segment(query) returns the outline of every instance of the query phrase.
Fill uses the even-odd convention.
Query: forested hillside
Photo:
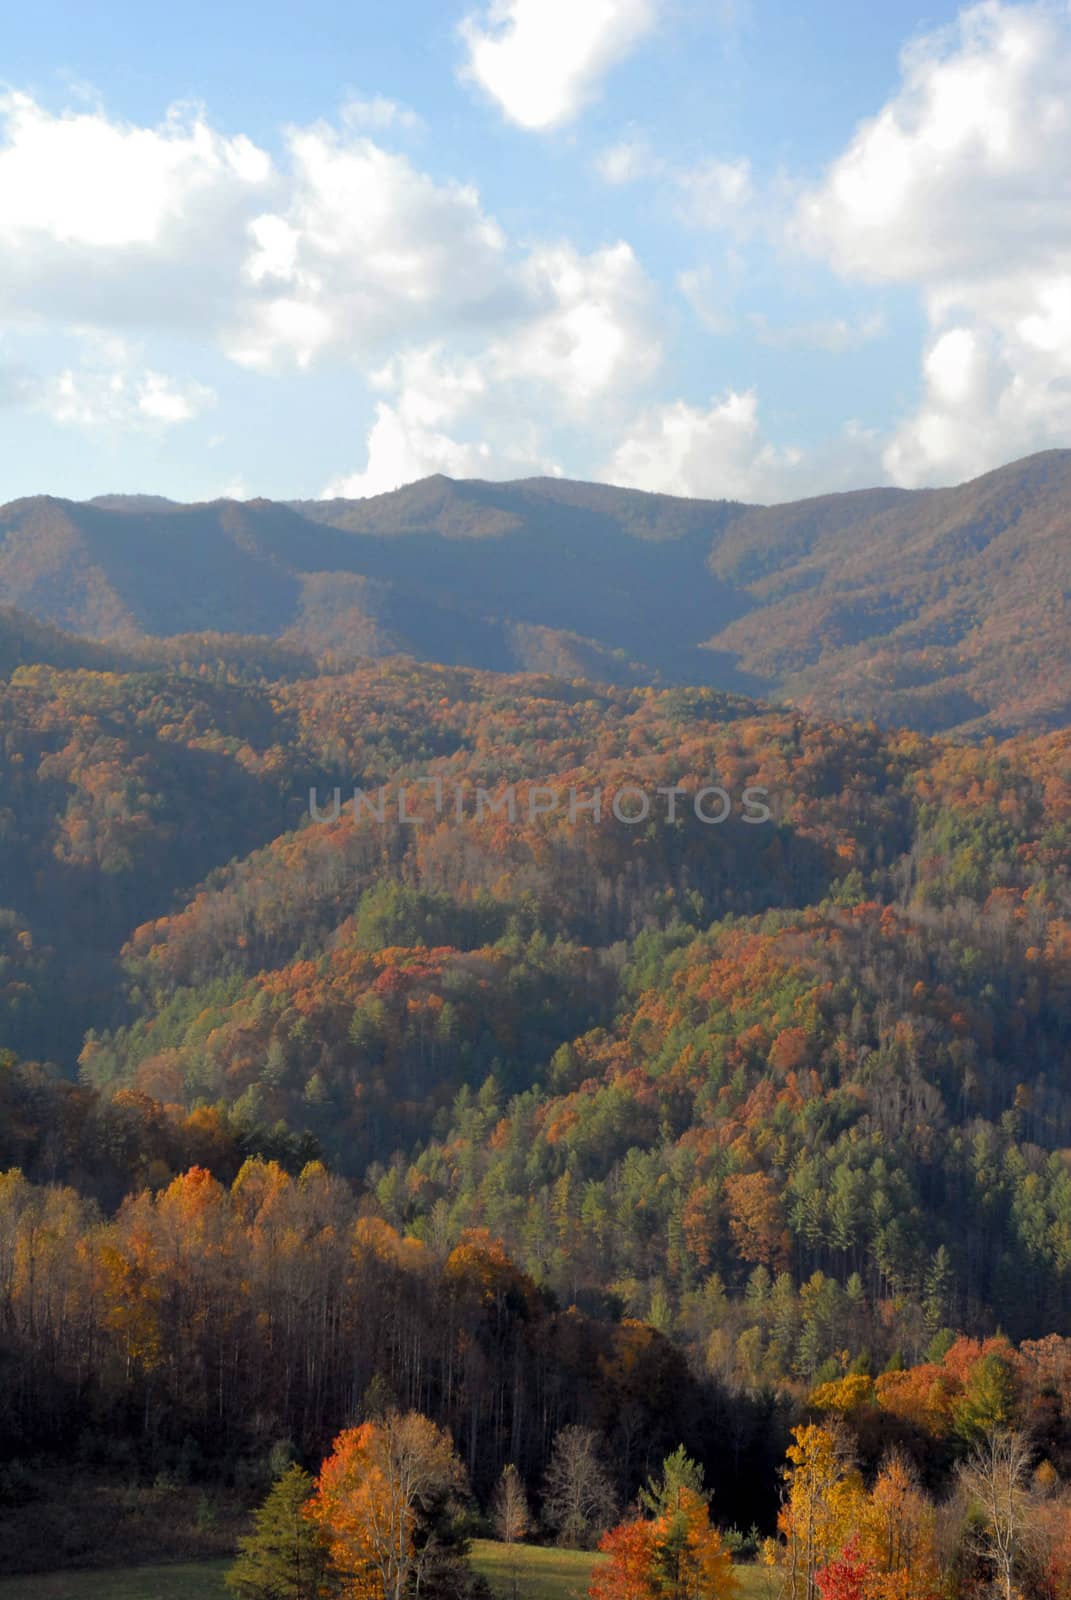
[[[0,1480],[0,1519],[14,1564],[106,1558],[123,1494],[151,1492],[130,1549],[153,1553],[166,1507],[206,1496],[241,1507],[290,1456],[316,1467],[341,1429],[400,1407],[449,1427],[479,1505],[511,1462],[536,1497],[561,1430],[591,1430],[622,1506],[680,1443],[703,1465],[720,1521],[773,1534],[789,1428],[840,1415],[871,1474],[894,1438],[933,1493],[944,1493],[997,1400],[987,1387],[999,1357],[1001,1416],[1031,1421],[1053,1473],[1071,1472],[1064,1393],[1071,1324],[1071,735],[1061,732],[968,744],[804,715],[712,689],[609,684],[415,663],[323,664],[277,642],[210,636],[92,646],[10,617],[0,716],[0,1232],[0,1440],[12,1466]],[[83,1515],[66,1517],[55,1486],[90,1482]],[[218,1548],[189,1522],[194,1547]]]
[[[550,478],[503,484],[435,477],[368,500],[277,503],[260,500],[182,506],[150,496],[109,496],[83,504],[41,496],[0,507],[0,601],[44,622],[129,648],[151,637],[210,632],[262,635],[343,664],[405,652],[421,660],[503,671],[538,671],[619,683],[695,683],[795,704],[820,717],[874,717],[882,723],[981,736],[1060,727],[1071,717],[1071,616],[1067,581],[1071,495],[1071,451],[1048,451],[949,490],[867,490],[769,507],[684,499]]]

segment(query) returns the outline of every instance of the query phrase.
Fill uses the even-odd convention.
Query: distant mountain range
[[[764,508],[727,501],[696,501],[565,480],[537,479],[502,484],[432,477],[389,494],[358,501],[173,503],[153,496],[107,496],[83,504],[42,495],[0,507],[0,605],[13,608],[0,617],[0,666],[20,659],[20,641],[61,664],[101,665],[111,651],[144,653],[145,638],[205,633],[263,635],[295,653],[347,659],[400,653],[451,664],[628,682],[656,675],[800,704],[807,711],[979,735],[1071,723],[1071,452],[1050,450],[952,489],[916,491],[873,489]]]

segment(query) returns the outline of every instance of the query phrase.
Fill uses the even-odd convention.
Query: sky
[[[1071,6],[1061,3],[955,5],[757,0],[319,0],[167,6],[41,0],[9,12],[0,41],[0,502],[40,492],[80,499],[117,490],[190,499],[375,495],[431,473],[497,479],[552,473],[692,496],[770,502],[883,482],[911,487],[959,482],[1034,450],[1071,445]]]

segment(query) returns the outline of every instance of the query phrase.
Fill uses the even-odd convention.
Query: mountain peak
[[[1071,607],[1066,562],[1071,523],[1071,450],[1050,450],[1001,467],[963,485],[936,490],[864,489],[766,507],[669,496],[553,477],[501,482],[433,474],[396,491],[363,499],[280,503],[262,499],[184,505],[153,495],[106,495],[84,504],[43,496],[0,507],[0,599],[45,622],[98,639],[205,632],[267,635],[300,649],[370,655],[402,651],[419,658],[500,669],[534,666],[572,676],[652,675],[792,701],[806,710],[974,734],[1053,726],[1071,718]]]

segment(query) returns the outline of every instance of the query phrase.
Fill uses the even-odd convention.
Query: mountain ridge
[[[83,503],[46,495],[0,506],[0,604],[97,643],[201,633],[261,635],[294,649],[347,660],[392,655],[506,671],[533,670],[616,681],[692,682],[797,704],[807,711],[980,736],[1071,722],[1071,451],[1054,450],[1016,461],[954,488],[909,490],[877,487],[767,506],[681,497],[552,477],[496,482],[432,476],[367,500],[174,502],[153,495],[104,495]]]

